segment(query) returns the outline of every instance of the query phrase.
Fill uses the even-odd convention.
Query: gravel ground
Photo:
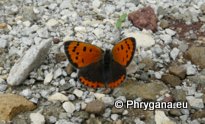
[[[205,0],[160,0],[115,0],[113,1],[107,0],[13,0],[1,0],[0,3],[0,108],[0,123],[27,124],[51,124],[76,124],[80,123],[95,124],[156,124],[198,124],[205,123],[205,22]],[[128,36],[135,37],[137,44],[137,48],[133,60],[127,69],[127,79],[122,85],[114,89],[106,89],[104,88],[94,89],[86,87],[77,80],[77,72],[69,63],[65,55],[63,43],[69,40],[76,40],[88,42],[96,45],[104,49],[113,47],[113,44]],[[188,103],[187,108],[174,108],[147,110],[121,107],[120,109],[114,106],[115,100],[120,100],[124,102],[127,100],[134,100],[138,102],[183,102]],[[121,19],[124,15],[125,19]]]

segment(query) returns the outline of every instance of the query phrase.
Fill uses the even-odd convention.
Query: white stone
[[[44,38],[48,38],[49,34],[47,28],[41,28],[37,30],[37,33],[39,37]]]
[[[102,97],[102,101],[106,104],[105,105],[109,106],[114,104],[114,99],[115,98],[111,97],[105,96],[107,97]]]
[[[195,75],[197,72],[196,68],[190,63],[189,63],[185,65],[186,69],[186,74],[189,75]]]
[[[8,86],[5,84],[1,84],[0,82],[0,92],[4,92],[7,88]]]
[[[7,40],[0,38],[0,48],[5,48],[8,44]]]
[[[73,95],[74,93],[77,97],[81,98],[83,95],[83,91],[79,90],[80,89],[76,89],[73,91]]]
[[[24,21],[23,24],[24,26],[29,27],[30,27],[31,23],[31,22],[27,20],[28,21]]]
[[[119,118],[119,115],[117,114],[111,114],[111,119],[115,121]]]
[[[58,120],[55,124],[76,124],[71,122],[70,122],[66,119],[62,119]]]
[[[66,83],[65,79],[61,79],[60,81],[60,85],[64,85]]]
[[[177,33],[175,31],[167,28],[166,30],[165,28],[166,33],[172,36],[173,36]]]
[[[170,53],[171,58],[174,60],[175,60],[178,55],[180,51],[178,48],[173,48],[171,52]]]
[[[85,110],[85,109],[87,105],[85,102],[81,102],[81,109],[84,110]]]
[[[30,116],[31,124],[45,124],[45,117],[40,113],[31,113]]]
[[[68,101],[68,97],[61,93],[57,92],[53,94],[54,95],[48,96],[48,101]]]
[[[29,46],[33,44],[34,40],[30,38],[26,37],[22,37],[21,40],[22,43],[26,45],[30,45]]]
[[[193,96],[187,96],[186,98],[188,102],[191,107],[196,109],[200,109],[204,108],[204,104],[202,99],[200,98],[196,98]]]
[[[104,96],[105,98],[105,94],[99,93],[94,93],[94,96],[97,97],[95,98],[99,100],[103,98]]]
[[[166,116],[164,112],[159,110],[155,110],[155,120],[156,124],[175,124],[177,123],[173,121]]]
[[[71,8],[72,6],[72,0],[63,0],[63,2],[61,2],[60,6],[60,10],[61,9]]]
[[[29,89],[25,89],[19,93],[21,94],[19,95],[24,96],[30,98],[32,94],[32,91]]]
[[[64,102],[62,106],[63,106],[64,110],[68,113],[71,114],[75,111],[75,107],[73,103],[71,102]]]
[[[78,74],[76,72],[72,72],[71,75],[72,78],[76,78]]]
[[[28,51],[25,52],[24,56],[20,58],[21,59],[17,61],[11,69],[7,79],[8,84],[11,85],[18,85],[22,83],[27,77],[31,71],[33,71],[34,68],[36,68],[41,65],[41,64],[45,59],[48,54],[48,52],[51,47],[51,40],[49,39],[41,42],[40,44],[32,46],[31,47]]]
[[[51,3],[48,7],[49,9],[54,10],[57,6],[57,4],[55,3]]]
[[[53,79],[54,78],[55,79],[60,76],[62,75],[62,71],[61,68],[58,68],[54,73]]]
[[[148,33],[144,32],[140,32],[139,31],[135,32],[124,32],[126,37],[134,37],[136,41],[137,45],[136,47],[141,47],[145,48],[150,47],[155,44],[155,41],[152,35]]]
[[[46,26],[51,27],[58,25],[58,21],[54,19],[51,19],[47,21]]]
[[[45,77],[44,82],[45,85],[48,85],[51,81],[53,78],[53,72],[48,73]]]
[[[102,3],[100,0],[93,0],[92,5],[94,9],[98,9]]]
[[[172,42],[172,38],[171,35],[165,34],[161,35],[160,34],[160,39],[162,39],[166,45],[167,44],[168,44]]]
[[[101,38],[103,35],[103,30],[100,28],[96,28],[96,30],[95,28],[93,32],[97,38]]]
[[[76,27],[74,28],[75,32],[86,32],[86,28],[81,26]]]
[[[161,79],[162,75],[162,73],[160,72],[156,72],[154,73],[156,78],[159,79]]]

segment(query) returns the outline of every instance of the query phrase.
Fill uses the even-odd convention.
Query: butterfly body
[[[135,49],[135,42],[134,38],[128,38],[124,40],[123,40],[113,47],[112,51],[108,49],[104,51],[98,47],[87,43],[75,41],[71,41],[65,42],[65,52],[71,64],[78,69],[79,69],[78,75],[79,81],[83,83],[84,85],[95,88],[100,87],[108,87],[112,88],[116,87],[122,83],[125,79],[126,75],[126,67],[130,62],[133,56]]]

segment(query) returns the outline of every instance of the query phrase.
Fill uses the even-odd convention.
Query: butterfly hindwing
[[[121,65],[126,67],[127,66],[128,66],[132,59],[135,51],[136,45],[135,39],[131,37],[127,37],[129,38],[124,39],[115,45],[112,50],[113,59]]]
[[[64,46],[65,52],[70,62],[74,67],[79,68],[85,67],[95,62],[99,61],[102,57],[103,53],[102,49],[94,45],[87,43],[76,41],[68,41],[64,43]]]

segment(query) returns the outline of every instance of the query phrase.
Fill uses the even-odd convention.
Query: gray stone
[[[178,55],[180,51],[178,48],[173,48],[171,52],[170,53],[171,58],[174,60],[175,60]]]
[[[75,107],[73,103],[68,101],[66,102],[64,102],[62,106],[63,106],[64,110],[69,114],[71,114],[75,111]]]
[[[196,98],[192,96],[187,96],[186,98],[189,104],[192,108],[200,109],[204,108],[203,100],[200,98]]]
[[[104,112],[105,108],[105,104],[102,102],[98,100],[95,100],[87,104],[86,109],[85,108],[86,112],[97,114],[100,114]]]
[[[6,48],[7,44],[8,46],[8,41],[4,39],[0,38],[0,48]]]
[[[173,66],[169,67],[169,72],[174,75],[180,77],[178,78],[184,79],[186,75],[186,68],[182,65],[178,66]]]
[[[45,59],[48,54],[48,52],[51,46],[51,40],[48,39],[41,42],[41,44],[32,46],[28,51],[26,51],[25,55],[16,63],[15,64],[11,69],[9,75],[7,79],[8,84],[11,85],[18,85],[22,83],[27,77],[32,70],[33,72],[33,69],[38,67]],[[19,73],[16,73],[17,72]]]
[[[30,119],[32,123],[33,124],[45,124],[45,117],[40,113],[31,113],[30,115]]]

